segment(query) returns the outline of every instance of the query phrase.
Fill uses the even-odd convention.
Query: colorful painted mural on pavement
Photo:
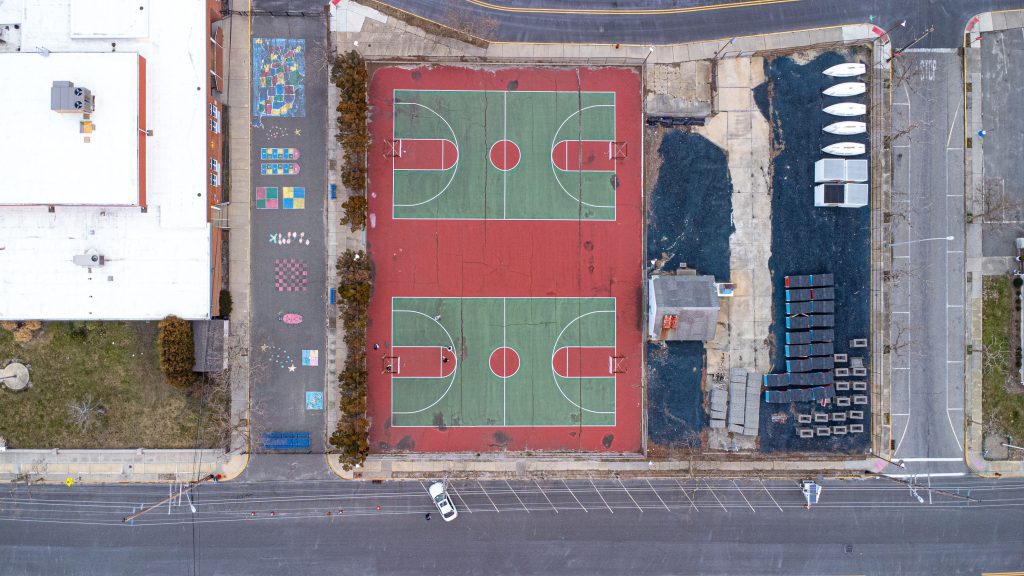
[[[254,38],[252,51],[253,75],[253,103],[252,107],[254,116],[296,117],[305,117],[305,39]]]
[[[305,292],[308,287],[308,266],[306,262],[302,260],[292,259],[277,259],[275,262],[275,287],[278,292]]]
[[[305,209],[305,187],[258,187],[256,190],[256,209]]]

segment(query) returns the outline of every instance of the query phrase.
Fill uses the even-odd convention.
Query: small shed
[[[833,207],[854,208],[867,206],[869,198],[869,185],[860,183],[832,183],[815,185],[814,202],[815,207]]]
[[[696,341],[708,341],[714,338],[717,327],[720,304],[714,277],[710,276],[682,275],[656,275],[649,278],[649,336],[651,340]]]
[[[225,351],[225,345],[229,332],[229,322],[221,319],[213,319],[202,321],[192,321],[195,363],[193,368],[193,372],[218,373],[228,368],[228,357]]]
[[[815,183],[834,182],[857,182],[862,183],[868,181],[868,161],[864,159],[856,159],[852,160],[831,158],[817,160],[815,167]]]

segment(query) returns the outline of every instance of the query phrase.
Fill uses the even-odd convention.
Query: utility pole
[[[917,492],[918,487],[914,482],[905,480],[888,475],[869,471],[864,471],[867,475],[878,476],[909,487],[913,495],[917,498],[919,502],[923,503],[923,499]],[[978,502],[978,500],[970,497],[939,489],[933,488],[925,488],[928,490],[935,493],[958,499],[974,502]]]
[[[192,482],[180,489],[179,493],[173,494],[122,519],[122,523],[130,522],[170,501],[185,495],[194,488],[204,482],[217,479],[216,475],[210,474],[200,479]],[[194,509],[190,502],[190,508]]]
[[[902,48],[899,49],[892,53],[892,54],[887,60],[887,62],[891,62],[891,60],[920,41],[934,30],[934,26],[929,26],[929,28],[911,42]]]

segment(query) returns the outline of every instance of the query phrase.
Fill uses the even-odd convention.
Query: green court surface
[[[445,90],[395,90],[394,99],[393,141],[402,141],[408,154],[395,160],[393,175],[393,214],[395,218],[448,219],[615,220],[615,156],[608,145],[616,140],[615,115],[615,92],[544,92]],[[458,160],[438,161],[439,154],[424,149],[446,140],[454,144]]]
[[[615,386],[618,360],[615,354],[615,298],[392,298],[392,339],[381,368],[392,376],[392,426],[447,427],[490,426],[607,426],[615,424]]]

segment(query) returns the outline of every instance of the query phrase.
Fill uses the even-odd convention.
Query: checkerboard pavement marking
[[[305,292],[308,288],[308,266],[305,261],[296,259],[275,259],[275,287],[278,292]]]

